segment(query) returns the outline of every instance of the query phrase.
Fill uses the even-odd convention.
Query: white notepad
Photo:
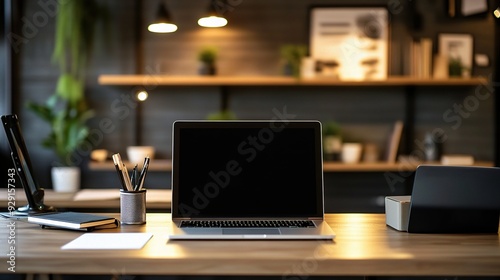
[[[148,233],[86,233],[61,247],[62,250],[71,249],[79,250],[90,249],[102,250],[131,249],[141,249],[148,241],[154,234]]]

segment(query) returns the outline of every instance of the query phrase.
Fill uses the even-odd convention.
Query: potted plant
[[[455,58],[451,57],[449,59],[449,63],[448,67],[449,71],[449,76],[452,77],[466,77],[470,75],[470,69],[464,66],[462,62],[460,57]]]
[[[307,54],[307,46],[301,45],[288,44],[282,46],[280,52],[281,50],[281,57],[284,61],[284,75],[290,75],[294,77],[300,77],[300,72],[302,60]]]
[[[216,68],[215,64],[217,57],[217,49],[214,47],[204,47],[198,54],[198,59],[200,63],[199,72],[200,75],[215,75],[216,73]]]
[[[52,178],[54,191],[76,191],[80,185],[80,170],[78,166],[82,160],[83,153],[78,153],[79,149],[86,140],[89,132],[87,121],[94,114],[87,106],[84,94],[85,88],[85,72],[91,52],[96,23],[96,19],[104,16],[104,11],[95,0],[72,0],[59,4],[56,24],[55,45],[52,58],[53,62],[58,64],[61,73],[58,79],[55,92],[43,105],[28,101],[27,107],[49,124],[51,129],[49,134],[42,142],[43,146],[54,150],[58,158],[52,168]],[[66,188],[59,186],[61,181]]]
[[[342,148],[342,144],[341,129],[339,124],[335,122],[331,121],[323,124],[323,144],[324,150],[325,160],[339,160]]]

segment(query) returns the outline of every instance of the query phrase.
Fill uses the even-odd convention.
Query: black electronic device
[[[15,169],[21,183],[25,191],[28,202],[27,206],[19,207],[14,214],[19,215],[28,215],[28,213],[40,213],[53,212],[57,211],[55,207],[44,205],[44,189],[39,186],[34,178],[32,165],[20,127],[18,117],[14,114],[12,115],[3,115],[1,118],[11,150],[11,154]]]
[[[175,225],[169,236],[170,240],[210,239],[231,240],[245,239],[294,240],[332,240],[336,234],[324,220],[324,196],[322,146],[322,126],[318,120],[287,120],[280,117],[269,120],[218,121],[188,120],[175,121],[173,125],[172,150],[172,219]]]
[[[20,207],[15,211],[11,212],[7,215],[1,215],[10,218],[19,218],[19,216],[26,217],[28,222],[39,224],[43,228],[49,227],[89,231],[99,228],[118,227],[118,222],[115,218],[85,213],[69,212],[58,212],[56,208],[44,204],[44,189],[38,186],[34,176],[31,162],[27,148],[20,128],[19,121],[16,115],[3,115],[1,118],[11,149],[11,153],[15,169],[26,195],[28,202],[27,206]]]
[[[500,216],[500,168],[490,167],[440,166],[422,165],[417,168],[412,192],[408,226],[408,233],[498,233]]]

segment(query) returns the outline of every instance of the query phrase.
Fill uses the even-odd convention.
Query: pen
[[[150,158],[151,157],[147,156],[144,161],[143,167],[140,174],[139,178],[138,183],[135,190],[138,191],[142,189],[144,184],[145,178],[148,170],[150,159]]]
[[[131,178],[131,182],[134,189],[135,191],[137,187],[137,164],[136,164],[133,169],[132,171]]]

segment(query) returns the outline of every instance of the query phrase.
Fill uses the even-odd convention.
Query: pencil
[[[121,172],[121,177],[124,183],[125,189],[128,191],[133,191],[133,189],[127,169],[125,165],[121,159],[121,157],[119,153],[117,153],[113,155],[113,159],[114,161],[118,166],[118,167]]]

